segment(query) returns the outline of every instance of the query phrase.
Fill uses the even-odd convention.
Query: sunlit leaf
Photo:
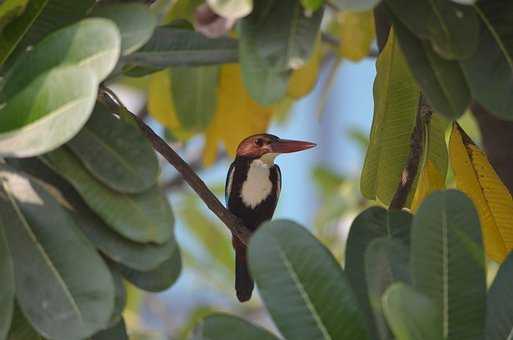
[[[372,44],[375,39],[375,33],[373,12],[369,10],[370,11],[356,12],[343,11],[336,14],[340,25],[340,39],[341,41],[339,49],[341,56],[352,61],[358,61],[367,57],[372,47]]]
[[[375,7],[382,0],[333,0],[332,3],[336,6],[338,10],[361,11],[369,10]]]
[[[410,136],[415,124],[415,116],[418,108],[420,92],[401,51],[394,33],[390,32],[387,42],[376,63],[377,73],[374,83],[374,113],[369,145],[366,155],[361,177],[361,191],[366,198],[374,200],[378,199],[384,203],[389,204],[395,192],[410,150]]]
[[[442,176],[434,165],[432,161],[428,159],[425,164],[422,168],[419,177],[415,194],[412,203],[411,207],[412,211],[416,211],[425,198],[435,191],[443,189],[445,186]]]
[[[89,207],[103,219],[114,231],[135,242],[154,242],[160,244],[167,242],[170,238],[174,219],[169,203],[156,186],[147,191],[140,194],[123,194],[110,189],[99,182],[82,167],[78,159],[68,150],[64,148],[60,148],[47,154],[43,158],[47,164],[69,182],[81,196]]]
[[[273,108],[261,106],[250,97],[245,88],[241,78],[241,72],[239,64],[230,64],[221,66],[219,78],[218,101],[217,110],[215,113],[212,121],[206,132],[206,143],[203,156],[203,160],[205,164],[212,164],[217,153],[219,143],[222,142],[230,156],[234,156],[237,147],[241,140],[252,134],[265,132],[269,123]]]
[[[458,125],[454,123],[449,144],[451,165],[453,169],[457,187],[468,195],[473,202],[478,212],[481,223],[485,249],[488,256],[499,262],[503,261],[509,250],[513,248],[513,229],[511,225],[513,218],[513,198],[489,162],[484,152],[479,149]]]
[[[110,272],[92,245],[83,237],[71,218],[50,195],[43,186],[31,179],[13,171],[8,166],[2,166],[0,174],[3,186],[0,196],[0,202],[2,214],[2,226],[5,230],[14,264],[17,300],[23,312],[38,331],[48,337],[55,338],[63,338],[86,337],[105,327],[109,321],[114,305],[114,285]]]
[[[126,55],[135,51],[141,47],[150,39],[157,24],[157,19],[146,6],[142,4],[132,3],[126,4],[116,4],[101,6],[97,6],[91,14],[94,17],[102,17],[114,21],[118,28],[121,35],[121,54]]]
[[[212,10],[219,15],[226,18],[238,19],[247,15],[250,13],[253,7],[253,0],[207,0],[207,3]]]
[[[114,117],[109,110],[98,104],[87,123],[73,139],[67,144],[75,155],[95,178],[114,190],[127,193],[138,193],[149,189],[156,184],[159,173],[159,165],[156,155],[151,146],[138,127]]]
[[[486,299],[486,289],[485,266],[479,218],[471,200],[462,192],[454,190],[434,192],[425,199],[414,217],[411,238],[410,268],[414,288],[431,299],[442,319],[443,339],[482,339],[484,334]]]
[[[435,340],[442,339],[442,325],[440,312],[429,298],[403,283],[396,283],[387,290],[383,297],[383,308],[388,322],[397,340]]]
[[[202,4],[205,0],[174,0],[170,11],[165,15],[164,22],[167,24],[178,19],[186,20],[192,22],[194,19],[194,12],[196,8]]]
[[[28,157],[45,153],[58,147],[72,138],[83,126],[91,114],[97,95],[97,80],[93,73],[86,69],[82,69],[76,66],[62,66],[54,69],[37,77],[30,85],[12,97],[5,106],[0,109],[0,155],[14,157]]]
[[[27,6],[28,0],[4,0],[0,5],[0,31],[2,31],[4,27],[12,21],[17,17],[23,14]]]
[[[278,220],[267,223],[260,227],[251,239],[248,255],[251,273],[258,287],[259,292],[278,329],[285,338],[306,340],[315,339],[367,339],[367,331],[362,313],[345,274],[329,251],[312,235],[304,228],[290,221]]]
[[[18,58],[6,76],[5,85],[1,90],[0,96],[8,99],[17,94],[41,74],[61,65],[72,65],[92,71],[96,76],[98,81],[103,80],[114,68],[120,53],[120,39],[119,32],[115,24],[108,20],[99,18],[91,18],[80,21],[71,26],[62,29],[49,35],[31,50]],[[73,87],[71,84],[66,86]]]
[[[324,4],[324,0],[300,0],[302,4],[306,11],[313,11],[311,12],[318,10]]]

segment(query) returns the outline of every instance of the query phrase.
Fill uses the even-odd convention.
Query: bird
[[[280,154],[300,151],[315,147],[315,143],[303,141],[281,139],[275,135],[263,133],[250,136],[241,141],[236,151],[236,155],[228,170],[225,188],[225,199],[228,210],[238,217],[252,233],[264,222],[272,218],[277,204],[281,189],[281,172],[279,166],[274,163],[275,158]],[[254,286],[253,280],[248,269],[246,245],[239,240],[236,236],[232,234],[232,244],[235,251],[235,288],[237,297],[240,302],[248,301],[251,297]]]

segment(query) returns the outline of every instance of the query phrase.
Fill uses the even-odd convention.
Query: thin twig
[[[431,119],[432,111],[431,107],[426,103],[422,94],[420,95],[416,118],[416,123],[410,139],[410,152],[405,166],[401,174],[401,178],[389,207],[390,210],[399,210],[403,208],[406,202],[419,170],[423,152],[425,139],[426,127],[430,120]]]
[[[251,234],[250,230],[243,225],[240,220],[227,209],[222,204],[196,173],[192,169],[170,146],[136,115],[126,109],[115,93],[108,88],[102,85],[100,88],[99,98],[105,102],[110,106],[118,106],[118,108],[129,114],[139,127],[146,137],[151,143],[154,149],[160,154],[181,174],[184,179],[205,203],[210,210],[218,217],[239,240],[247,245]]]

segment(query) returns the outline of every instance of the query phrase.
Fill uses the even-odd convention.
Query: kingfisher
[[[280,154],[301,151],[317,146],[312,142],[281,139],[275,135],[267,134],[257,134],[245,138],[239,145],[236,152],[236,156],[229,169],[225,187],[225,198],[228,209],[235,215],[240,218],[247,228],[253,232],[264,222],[271,219],[277,204],[281,188],[281,172],[279,166],[274,163],[275,158]],[[248,269],[246,254],[246,247],[236,236],[232,234],[232,244],[235,251],[235,287],[238,300],[243,303],[251,298],[254,284]]]

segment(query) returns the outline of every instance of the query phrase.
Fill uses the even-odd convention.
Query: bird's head
[[[253,135],[246,138],[240,143],[237,149],[237,157],[241,157],[253,159],[261,159],[267,163],[272,163],[275,157],[280,154],[286,153],[290,153],[305,150],[316,146],[316,144],[311,142],[292,140],[281,139],[275,135],[267,134],[256,134],[258,135]]]

